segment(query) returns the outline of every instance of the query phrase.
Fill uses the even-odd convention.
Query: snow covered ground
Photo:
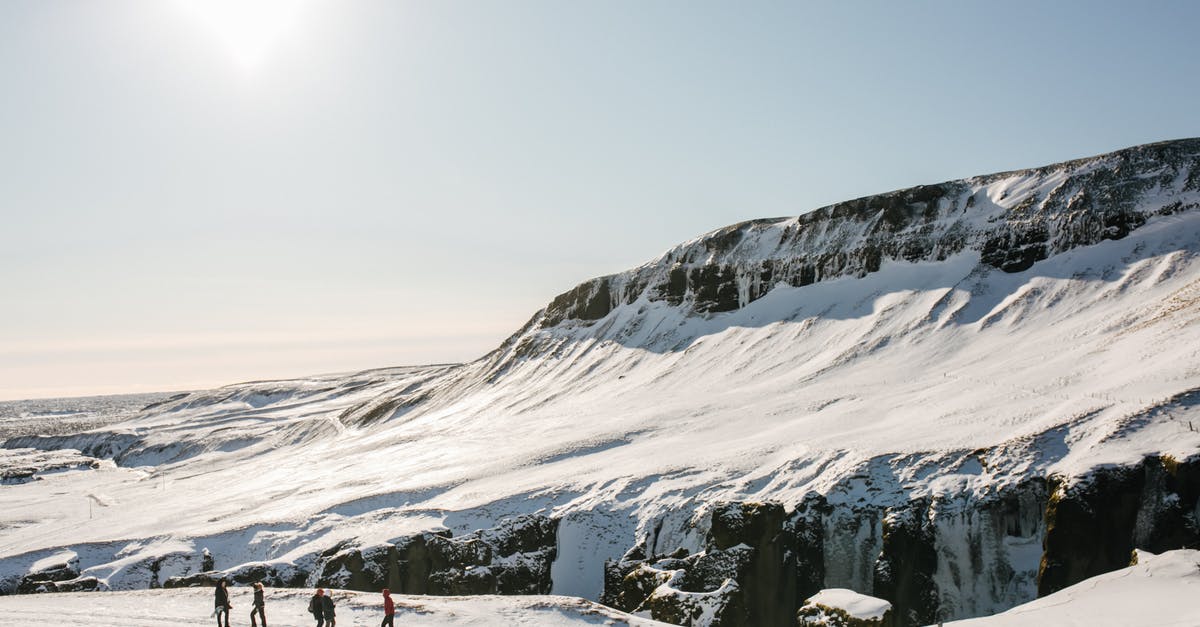
[[[206,589],[151,590],[104,593],[70,593],[0,597],[0,624],[24,627],[60,626],[115,627],[170,627],[214,624],[212,590]],[[395,625],[554,626],[596,625],[651,627],[664,623],[631,616],[584,600],[554,596],[403,597],[393,596],[397,609]],[[310,590],[268,590],[266,600],[267,624],[276,627],[302,627],[316,623],[306,611]],[[377,626],[382,619],[382,603],[378,594],[336,591],[337,623],[340,627]],[[231,588],[231,625],[248,625],[252,594],[249,588]]]
[[[49,399],[38,399],[11,401],[0,401],[0,439],[30,433],[69,433],[100,427],[134,417],[145,407],[169,399],[173,393],[144,393],[138,394]]]
[[[698,314],[646,297],[616,307],[599,320],[527,327],[501,350],[471,364],[386,369],[353,374],[243,384],[187,395],[90,432],[11,439],[0,453],[0,468],[32,468],[17,484],[0,486],[0,583],[16,581],[36,563],[66,554],[110,589],[145,589],[154,581],[196,570],[197,556],[207,549],[219,570],[253,562],[311,567],[316,555],[345,540],[367,545],[443,528],[458,534],[493,526],[504,516],[536,512],[560,517],[554,593],[598,599],[604,564],[653,532],[650,552],[702,549],[705,504],[720,500],[776,500],[793,505],[812,491],[827,496],[831,505],[873,503],[885,506],[925,495],[987,494],[1031,476],[1077,476],[1098,465],[1134,463],[1149,453],[1187,458],[1200,448],[1200,302],[1200,211],[1150,215],[1165,203],[1200,200],[1192,192],[1151,198],[1148,222],[1124,238],[1076,248],[1010,274],[988,267],[975,249],[917,262],[884,259],[878,271],[795,287],[782,284],[736,311]],[[1036,182],[1019,173],[970,190],[984,223],[999,212],[1020,209],[1025,194],[1047,194],[1062,177]],[[1037,538],[1012,541],[1013,565],[1024,575],[1000,596],[961,594],[977,604],[960,610],[981,614],[1032,597],[1039,545]],[[831,569],[826,585],[870,593],[870,572],[842,576]],[[24,447],[68,449],[48,460]],[[33,606],[54,600],[0,600]],[[792,219],[769,228],[794,228]]]
[[[1139,551],[1138,565],[1094,578],[995,616],[947,623],[956,627],[1024,627],[1030,625],[1105,627],[1153,626],[1158,627],[1180,627],[1200,625],[1200,551],[1179,550],[1157,556]],[[100,627],[167,627],[211,624],[212,590],[203,589],[149,590],[103,593],[73,593],[0,597],[0,624],[33,627],[61,625]],[[657,622],[624,614],[580,599],[549,596],[509,597],[397,597],[397,625],[663,625]],[[298,627],[312,623],[305,611],[310,590],[268,590],[267,603],[268,624],[280,627]],[[339,626],[375,626],[381,618],[379,594],[336,591]],[[251,594],[247,587],[232,588],[233,623],[247,625]],[[824,603],[841,608],[844,598],[822,599]]]
[[[1200,551],[1179,550],[1156,555],[1138,551],[1138,564],[1128,568],[1092,578],[1048,596],[1014,608],[996,616],[946,623],[955,627],[1024,627],[1032,625],[1053,625],[1059,627],[1193,627],[1200,624]]]

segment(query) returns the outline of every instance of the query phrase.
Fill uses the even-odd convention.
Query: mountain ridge
[[[959,199],[964,213],[975,205],[980,188],[1005,179],[1038,177],[1043,179],[1066,170],[1075,170],[1042,198],[1026,193],[1017,195],[1022,200],[997,206],[1010,210],[1008,219],[1024,220],[1052,215],[1059,208],[1079,214],[1071,219],[1110,218],[1098,231],[1093,223],[1070,224],[1082,238],[1063,242],[1070,245],[1040,252],[1039,256],[1020,256],[1010,260],[995,249],[999,242],[985,242],[984,261],[1007,272],[1027,269],[1033,262],[1074,246],[1123,237],[1136,220],[1127,209],[1136,196],[1101,198],[1098,203],[1076,196],[1064,203],[1061,196],[1081,190],[1083,177],[1097,178],[1097,169],[1112,161],[1110,169],[1099,171],[1112,176],[1125,176],[1121,168],[1161,167],[1170,177],[1156,180],[1160,185],[1173,183],[1176,176],[1187,175],[1180,192],[1200,192],[1200,138],[1186,138],[1136,146],[1094,156],[1033,168],[1013,170],[890,191],[832,204],[795,217],[751,219],[720,228],[675,246],[659,257],[631,270],[591,279],[555,297],[543,312],[551,325],[566,319],[593,320],[612,309],[607,303],[627,302],[648,287],[638,279],[629,280],[632,289],[606,293],[585,288],[664,265],[695,265],[700,256],[695,248],[702,246],[710,255],[705,262],[737,245],[752,229],[785,224],[776,253],[813,255],[802,247],[812,240],[800,240],[806,229],[842,219],[855,219],[862,223],[875,216],[884,233],[893,236],[913,226],[926,226],[936,211],[952,193],[973,192],[964,199]],[[784,276],[792,286],[805,285],[821,279],[820,264]],[[748,302],[743,298],[733,301],[727,291],[725,297],[697,310],[701,313],[727,311]],[[877,270],[884,251],[869,251],[864,266],[845,269],[863,274]],[[667,296],[668,302],[683,295],[678,274],[656,296]],[[931,248],[937,260],[958,251],[968,242],[954,239],[950,248]],[[908,251],[898,257],[911,261],[926,258]],[[1035,202],[1039,205],[1028,215],[1020,215]],[[750,302],[766,292],[750,291]],[[1171,210],[1171,203],[1164,203],[1159,209]],[[1191,210],[1195,206],[1181,206],[1174,210]],[[844,271],[834,271],[830,277],[842,276]],[[1000,200],[1007,200],[1007,190],[1003,190]],[[917,224],[917,217],[925,218],[925,224]],[[1098,191],[1114,192],[1107,186]]]

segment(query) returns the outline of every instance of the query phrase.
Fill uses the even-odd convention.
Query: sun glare
[[[261,66],[270,51],[294,26],[305,0],[177,0],[191,15],[205,26],[228,50],[235,61],[248,71]]]

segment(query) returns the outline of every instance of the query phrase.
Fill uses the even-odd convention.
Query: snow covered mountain
[[[745,222],[706,234],[628,272],[588,281],[556,298],[494,352],[474,362],[237,385],[168,399],[122,422],[79,433],[11,437],[0,455],[10,479],[0,517],[0,576],[7,591],[145,588],[203,583],[222,573],[240,581],[438,594],[551,593],[579,596],[679,624],[792,624],[801,600],[822,588],[847,588],[889,600],[904,625],[992,614],[1128,564],[1130,551],[1200,546],[1200,139],[1147,145],[1062,164],[909,189],[833,205],[799,217]]]

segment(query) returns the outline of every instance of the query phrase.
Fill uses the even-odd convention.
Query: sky
[[[750,218],[797,215],[834,202],[916,185],[1088,156],[1146,142],[1199,136],[1200,2],[1171,2],[790,2],[446,0],[4,0],[0,13],[0,399],[196,389],[247,380],[474,359],[494,348],[557,294],[590,277],[625,271],[700,233]]]

